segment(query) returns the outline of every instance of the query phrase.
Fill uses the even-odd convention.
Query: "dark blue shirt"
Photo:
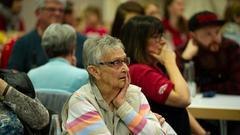
[[[17,41],[13,48],[12,53],[9,60],[8,67],[10,69],[14,69],[19,71],[26,72],[26,73],[31,69],[39,66],[45,64],[48,60],[47,56],[44,51],[41,45],[41,38],[36,29],[33,30],[25,35],[19,39]],[[77,44],[76,49],[77,67],[83,68],[82,59],[82,54],[83,44],[86,39],[87,38],[83,36],[79,33],[77,33]]]

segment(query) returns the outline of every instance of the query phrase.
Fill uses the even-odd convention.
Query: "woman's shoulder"
[[[76,99],[77,98],[89,98],[94,97],[93,93],[91,89],[91,85],[92,84],[88,83],[86,84],[81,87],[76,91],[73,93],[72,98]]]

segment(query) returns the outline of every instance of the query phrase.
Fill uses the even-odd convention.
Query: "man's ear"
[[[87,67],[87,71],[93,76],[95,76],[93,77],[97,80],[100,79],[100,71],[96,66],[90,65]]]

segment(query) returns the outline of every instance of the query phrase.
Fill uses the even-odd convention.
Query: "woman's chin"
[[[126,82],[126,80],[124,79],[120,79],[119,85],[122,89],[123,88]]]

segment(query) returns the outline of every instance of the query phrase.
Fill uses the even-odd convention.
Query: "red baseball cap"
[[[213,26],[211,25],[215,26],[218,25],[216,26],[221,26],[226,22],[223,20],[218,19],[217,15],[215,13],[208,11],[201,11],[203,12],[199,12],[193,15],[190,19],[188,23],[189,32],[190,31],[194,31],[201,28],[208,26]]]

